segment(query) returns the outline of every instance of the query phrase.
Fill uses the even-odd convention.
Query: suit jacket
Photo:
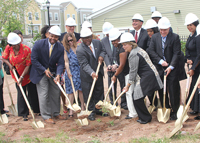
[[[105,53],[105,52],[100,41],[98,40],[93,39],[92,42],[94,46],[96,59],[94,56],[92,52],[89,47],[84,44],[83,42],[77,47],[77,51],[76,52],[77,56],[80,66],[80,73],[81,81],[90,82],[94,81],[93,80],[90,74],[96,71],[98,64],[98,60],[99,56],[102,56],[104,59]],[[99,71],[102,75],[104,75],[103,66],[103,62],[102,64]]]
[[[169,33],[167,36],[167,37],[164,48],[164,54],[166,61],[169,65],[173,66],[174,68],[170,74],[173,75],[172,73],[176,74],[178,74],[174,72],[177,71],[178,71],[179,66],[179,58],[181,54],[181,45],[179,37],[177,34],[169,32]],[[154,34],[151,39],[150,45],[148,51],[150,57],[152,61],[156,67],[160,75],[163,73],[163,69],[161,65],[159,63],[160,60],[163,59],[162,46],[162,40],[160,32],[155,34]]]
[[[30,72],[30,80],[35,84],[37,84],[42,78],[45,74],[44,71],[49,68],[50,72],[53,73],[61,75],[63,71],[64,67],[64,48],[62,44],[58,42],[55,43],[50,59],[49,56],[49,45],[48,38],[37,41],[34,45],[34,46],[32,50],[31,57],[32,66]]]
[[[113,45],[113,52],[111,49],[109,38],[110,37],[105,36],[107,37],[105,37],[101,40],[102,46],[106,54],[105,53],[105,57],[104,60],[107,66],[110,65],[114,64],[114,61],[116,61],[116,49]]]
[[[80,33],[78,33],[74,32],[75,37],[77,41],[80,39]],[[62,42],[64,35],[68,32],[61,33],[61,36],[59,37],[59,41]]]
[[[149,37],[146,30],[142,28],[141,29],[137,42],[137,45],[141,48],[145,50],[148,48],[148,41]],[[135,36],[135,30],[134,30],[130,33],[133,34],[134,38]]]

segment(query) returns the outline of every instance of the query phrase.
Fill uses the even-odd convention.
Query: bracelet
[[[25,77],[21,76],[19,77],[23,79]]]

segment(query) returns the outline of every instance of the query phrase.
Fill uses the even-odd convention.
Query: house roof
[[[70,3],[76,8],[78,8],[70,1],[66,2],[60,4],[63,8],[67,7]]]
[[[88,16],[87,15],[87,19],[92,19],[97,17],[110,11],[119,7],[121,7],[121,6],[130,2],[134,0],[120,0],[114,3],[99,10],[93,13]]]

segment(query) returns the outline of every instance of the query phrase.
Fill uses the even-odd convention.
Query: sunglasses
[[[67,43],[72,42],[73,42],[73,39],[67,41],[69,42]]]

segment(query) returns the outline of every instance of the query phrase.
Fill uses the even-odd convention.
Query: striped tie
[[[49,50],[49,57],[51,57],[52,49],[53,49],[53,45],[52,44]]]

